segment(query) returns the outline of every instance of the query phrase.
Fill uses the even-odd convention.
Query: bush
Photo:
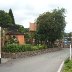
[[[3,49],[4,52],[13,52],[11,53],[15,52],[18,52],[20,47],[18,44],[7,44],[9,45],[5,45]]]
[[[32,50],[35,51],[35,50],[39,50],[38,46],[32,46]]]
[[[47,47],[48,46],[44,45],[38,44],[40,45],[32,46],[32,50],[37,50],[46,49]]]
[[[10,35],[9,38],[5,43],[6,44],[18,44],[19,42],[15,36],[11,37]]]
[[[39,49],[43,49],[47,48],[46,45],[42,45],[40,44],[38,45]]]
[[[32,51],[44,49],[47,47],[44,45],[39,45],[41,44],[34,46],[33,46],[30,44],[18,45],[20,44],[8,44],[3,47],[5,48],[2,48],[2,51],[7,52],[13,52],[11,53],[19,52]]]
[[[31,51],[32,50],[31,45],[32,44],[25,44],[24,46],[26,51]]]
[[[7,44],[7,46],[6,44],[2,50],[5,52],[12,52],[13,53],[18,52],[31,51],[32,49],[30,44],[21,45],[15,44]]]

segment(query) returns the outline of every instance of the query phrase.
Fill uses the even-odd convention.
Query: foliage
[[[31,48],[31,44],[26,44],[24,45],[26,49],[26,51],[31,51],[32,49]]]
[[[21,47],[17,44],[8,44],[4,46],[3,51],[8,52],[13,52],[11,53],[18,52],[19,51],[19,47]]]
[[[38,46],[32,46],[32,50],[35,51],[35,50],[39,50]]]
[[[7,44],[18,44],[19,43],[16,37],[14,35],[13,37],[9,36],[9,39],[4,43]]]
[[[29,30],[28,28],[25,28],[21,25],[16,24],[16,29],[17,27],[18,32],[22,33],[26,33],[30,31]]]
[[[25,40],[27,44],[31,44],[32,35],[29,33],[25,33]]]
[[[29,32],[29,28],[24,28],[24,33],[25,33]]]
[[[48,48],[45,46],[47,45],[42,45],[41,44],[33,46],[32,45],[32,50],[40,50]]]
[[[47,47],[44,45],[39,45],[33,46],[30,44],[19,45],[17,44],[7,44],[3,47],[5,48],[2,48],[2,51],[7,52],[15,53],[16,52],[23,52],[28,51],[32,51],[44,49]]]
[[[47,47],[48,46],[44,45],[39,44],[38,47],[40,49],[46,49]]]
[[[10,26],[10,30],[15,30],[20,33],[25,33],[26,30],[25,29],[22,25],[15,24],[15,25]]]
[[[72,72],[72,60],[70,61],[71,60],[67,60],[64,65],[64,69],[63,72]]]
[[[6,52],[12,52],[13,53],[18,52],[31,51],[31,45],[27,44],[29,45],[25,44],[27,45],[24,45],[12,44],[8,44],[4,46],[3,51]]]
[[[11,16],[12,20],[12,24],[15,24],[14,15],[13,17],[12,9],[9,9],[9,15]]]
[[[3,10],[0,10],[0,26],[4,28],[6,28],[11,31],[12,30],[17,31],[21,33],[24,33],[26,31],[22,25],[19,25],[15,24],[15,22],[13,14],[11,9],[9,9],[9,13],[7,13]]]
[[[53,44],[55,40],[60,39],[63,37],[63,34],[66,23],[65,24],[65,19],[64,12],[65,14],[65,9],[61,8],[63,9],[55,9],[51,12],[46,12],[42,14],[38,17],[36,21],[37,27],[36,35],[39,35],[35,38],[39,38],[40,41],[46,41],[46,43],[48,39],[49,44],[53,45],[51,44]]]
[[[18,32],[23,33],[24,33],[24,27],[21,25],[17,25],[18,29]]]
[[[12,24],[12,20],[8,13],[4,12],[6,11],[0,10],[0,26],[2,27],[6,27],[6,25],[11,25]]]

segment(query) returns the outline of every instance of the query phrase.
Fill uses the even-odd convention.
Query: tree
[[[62,8],[60,9],[55,9],[51,12],[46,12],[42,14],[38,17],[36,21],[37,27],[36,35],[37,34],[38,34],[40,38],[40,41],[45,41],[47,45],[47,41],[51,47],[52,45],[53,47],[54,41],[58,40],[56,39],[61,39],[63,37],[64,29],[66,24],[65,19],[65,14],[64,16],[65,10],[66,9]]]
[[[15,24],[14,15],[13,17],[12,9],[9,9],[9,15],[11,16],[12,20],[12,24]]]
[[[12,24],[12,20],[8,13],[4,12],[6,11],[0,10],[0,26],[2,27],[6,27],[7,25],[11,25]]]
[[[12,20],[8,13],[4,12],[6,11],[0,10],[0,26],[2,27],[1,30],[2,42],[2,46],[4,46],[5,38],[5,33],[7,32],[7,28],[11,25],[12,25]]]
[[[28,33],[29,32],[29,28],[24,28],[24,33]]]
[[[24,27],[21,25],[17,25],[18,32],[23,33],[24,33]]]

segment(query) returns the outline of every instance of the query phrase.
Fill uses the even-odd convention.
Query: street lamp
[[[70,45],[70,61],[71,59],[71,43]]]
[[[71,39],[70,48],[70,61],[71,59],[72,54],[71,56],[71,51],[72,39],[71,32],[70,34],[70,41]]]

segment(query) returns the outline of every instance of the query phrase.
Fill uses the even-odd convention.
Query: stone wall
[[[50,52],[59,51],[57,50],[62,50],[62,48],[50,48],[46,49],[34,51],[32,51],[22,52],[12,53],[8,53],[2,52],[2,58],[13,58],[11,59],[17,58],[21,58],[33,56],[42,54]]]

